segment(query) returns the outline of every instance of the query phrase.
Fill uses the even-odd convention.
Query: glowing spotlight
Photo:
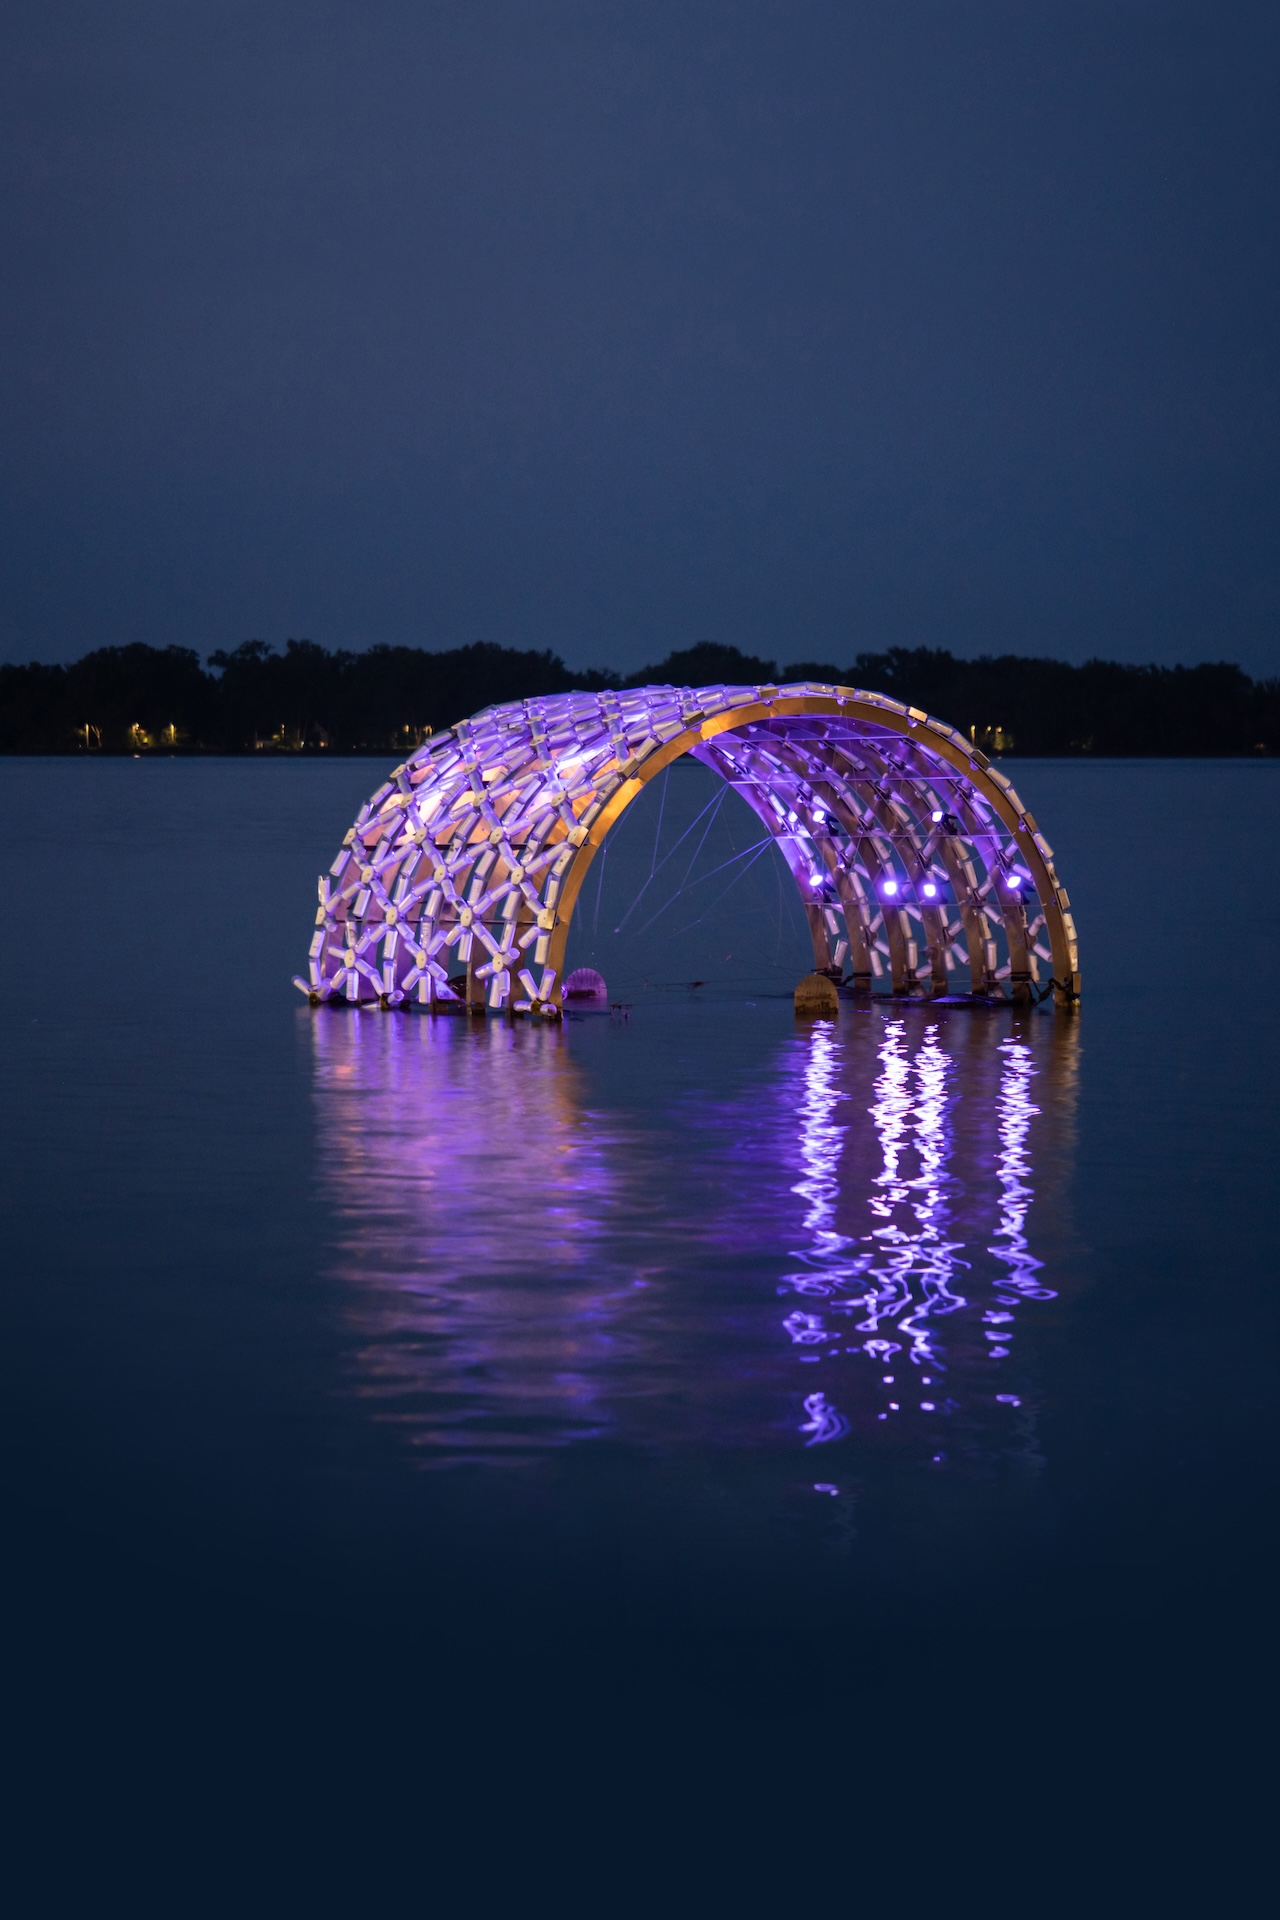
[[[922,890],[924,895],[929,898],[933,898],[937,896],[938,892],[938,887],[933,882],[926,882]]]
[[[899,890],[899,883],[895,880],[890,879],[884,882],[882,890],[885,895],[890,897],[895,896]]]
[[[943,810],[936,810],[931,813],[931,819],[932,823],[937,824],[942,823],[945,817]]]
[[[1008,890],[1015,891],[1020,891],[1022,882],[1020,876],[1015,874],[1011,874],[1006,877],[1006,886]]]

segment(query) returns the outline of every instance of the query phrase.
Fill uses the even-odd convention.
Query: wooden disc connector
[[[463,971],[488,1010],[555,1015],[560,1010],[568,930],[587,870],[613,824],[654,777],[688,754],[731,785],[771,833],[804,902],[817,975],[846,981],[856,994],[970,995],[1030,1002],[1052,992],[1059,1008],[1077,1005],[1081,980],[1075,925],[1046,840],[1004,774],[956,730],[873,691],[807,682],[780,686],[651,687],[553,696],[492,707],[429,739],[363,806],[320,887],[308,972],[294,981],[312,1002],[434,1010],[458,999],[448,980]]]

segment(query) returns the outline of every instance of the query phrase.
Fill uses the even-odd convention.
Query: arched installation
[[[610,828],[653,777],[688,753],[732,785],[773,834],[805,903],[817,970],[847,978],[854,992],[1032,998],[1051,980],[1057,1004],[1073,1004],[1081,991],[1077,944],[1068,898],[1053,869],[1051,849],[1005,777],[955,729],[877,693],[804,682],[786,686],[648,687],[620,692],[574,693],[496,706],[426,741],[361,810],[327,876],[323,876],[308,979],[295,982],[312,1001],[428,1007],[454,1000],[446,981],[464,965],[494,1010],[558,1013],[569,924],[587,869]]]

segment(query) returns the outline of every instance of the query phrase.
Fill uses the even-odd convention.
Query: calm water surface
[[[1086,1001],[1080,1015],[844,1007],[837,1025],[795,1023],[788,990],[806,963],[798,913],[766,862],[685,888],[648,876],[708,798],[693,775],[620,829],[597,891],[583,894],[576,959],[598,963],[631,1012],[549,1028],[308,1010],[289,984],[308,942],[316,882],[381,764],[0,761],[11,868],[3,1117],[3,1405],[7,1510],[33,1617],[165,1615],[199,1638],[231,1621],[361,1644],[406,1631],[533,1637],[541,1659],[626,1672],[729,1660],[729,1685],[782,1699],[801,1665],[809,1683],[843,1631],[949,1635],[962,1619],[1064,1645],[1087,1624],[1104,1637],[1242,1620],[1270,1594],[1267,1512],[1274,1498],[1276,1003],[1268,967],[1280,930],[1275,763],[1011,763],[1009,771],[1052,840],[1081,931]],[[742,822],[721,815],[701,871],[745,848]]]

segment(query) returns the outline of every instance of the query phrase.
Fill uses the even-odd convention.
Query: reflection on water
[[[957,1439],[967,1440],[984,1405],[1022,1406],[1014,1347],[1020,1309],[1056,1298],[1029,1243],[1027,1218],[1035,1196],[1030,1155],[1032,1124],[1041,1115],[1032,1088],[1043,1071],[1051,1076],[1058,1121],[1052,1152],[1058,1182],[1070,1140],[1077,1028],[1027,1020],[1010,1034],[973,1021],[947,1028],[912,1012],[878,1019],[877,1071],[867,1106],[880,1163],[860,1182],[848,1179],[850,1121],[837,1125],[836,1112],[854,1110],[849,1071],[851,1044],[840,1029],[813,1029],[798,1108],[800,1179],[791,1190],[807,1203],[803,1224],[811,1238],[779,1289],[806,1297],[781,1323],[804,1360],[855,1360],[864,1363],[852,1378],[807,1395],[798,1429],[809,1448],[843,1438],[857,1422],[912,1422],[938,1445],[929,1458],[941,1464]]]
[[[628,1338],[629,1300],[643,1276],[612,1264],[601,1236],[615,1187],[608,1136],[588,1124],[581,1105],[580,1075],[554,1029],[354,1016],[313,1022],[322,1123],[322,1164],[344,1224],[341,1271],[357,1292],[353,1323],[366,1336],[357,1358],[363,1392],[413,1429],[413,1440],[455,1460],[518,1456],[597,1434],[608,1417],[602,1403],[611,1350]]]
[[[1035,1340],[1056,1290],[1032,1244],[1048,1222],[1061,1240],[1060,1198],[1072,1148],[1076,1026],[1053,1017],[936,1013],[914,1008],[850,1012],[837,1024],[749,1033],[715,1091],[682,1089],[670,1028],[536,1027],[331,1013],[313,1019],[323,1178],[339,1221],[338,1269],[350,1292],[356,1386],[431,1464],[533,1464],[563,1446],[608,1440],[658,1450],[690,1445],[794,1455],[797,1473],[821,1451],[826,1493],[884,1449],[930,1464],[1035,1458]],[[644,1098],[636,1090],[637,1045],[649,1070]]]

